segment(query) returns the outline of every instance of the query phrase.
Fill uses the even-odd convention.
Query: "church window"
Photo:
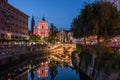
[[[45,26],[42,26],[42,30],[44,27]]]

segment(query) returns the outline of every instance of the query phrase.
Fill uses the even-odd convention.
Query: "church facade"
[[[48,26],[48,22],[45,21],[45,19],[41,20],[43,21],[38,22],[37,26],[34,27],[34,35],[36,35],[40,37],[41,38],[49,37],[50,33],[50,30]]]

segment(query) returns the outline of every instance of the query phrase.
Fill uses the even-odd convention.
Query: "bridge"
[[[51,60],[55,60],[61,62],[70,62],[71,60],[70,56],[71,58],[71,54],[75,49],[76,51],[76,44],[51,44],[47,45],[47,46],[45,50],[49,53],[51,54],[48,56]]]
[[[53,52],[62,53],[65,51],[70,52],[76,50],[76,44],[49,44],[48,46],[47,44],[47,49],[45,50],[49,50]]]

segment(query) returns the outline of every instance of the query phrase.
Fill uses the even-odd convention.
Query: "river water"
[[[39,58],[41,58],[39,63],[37,64],[35,68],[33,68],[30,70],[29,71],[27,76],[28,80],[80,80],[80,76],[79,71],[76,70],[72,64],[71,57],[71,56],[67,51],[65,52],[59,52],[55,53],[57,52],[46,53]],[[30,65],[33,66],[35,65]]]
[[[6,70],[3,70],[0,74],[0,80],[83,80],[79,78],[81,77],[80,76],[79,71],[76,70],[72,64],[71,57],[69,53],[42,53],[44,54],[40,53],[41,54],[34,57],[32,55],[32,59],[31,57],[22,59],[22,60],[17,61],[11,64],[15,64],[13,65],[9,65],[11,66],[4,69]],[[26,73],[27,71],[27,75]]]
[[[38,67],[39,68],[33,71],[29,71],[28,76],[28,80],[80,80],[80,76],[78,72],[75,70],[71,64],[71,63],[56,62],[52,63],[49,64],[48,62],[47,66],[43,66],[43,65],[41,67],[41,65]],[[43,63],[41,64],[46,64],[47,63]]]

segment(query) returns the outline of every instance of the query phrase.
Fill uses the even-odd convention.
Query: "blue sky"
[[[42,19],[42,17],[45,17],[46,19],[47,22],[48,20],[49,26],[52,22],[58,29],[70,29],[70,26],[74,17],[75,17],[79,14],[80,10],[83,6],[85,3],[83,2],[87,1],[86,2],[90,1],[91,2],[90,0],[8,0],[9,3],[23,12],[29,16],[30,16],[29,19],[29,30],[30,28],[30,23],[32,14],[35,18],[36,23]]]

